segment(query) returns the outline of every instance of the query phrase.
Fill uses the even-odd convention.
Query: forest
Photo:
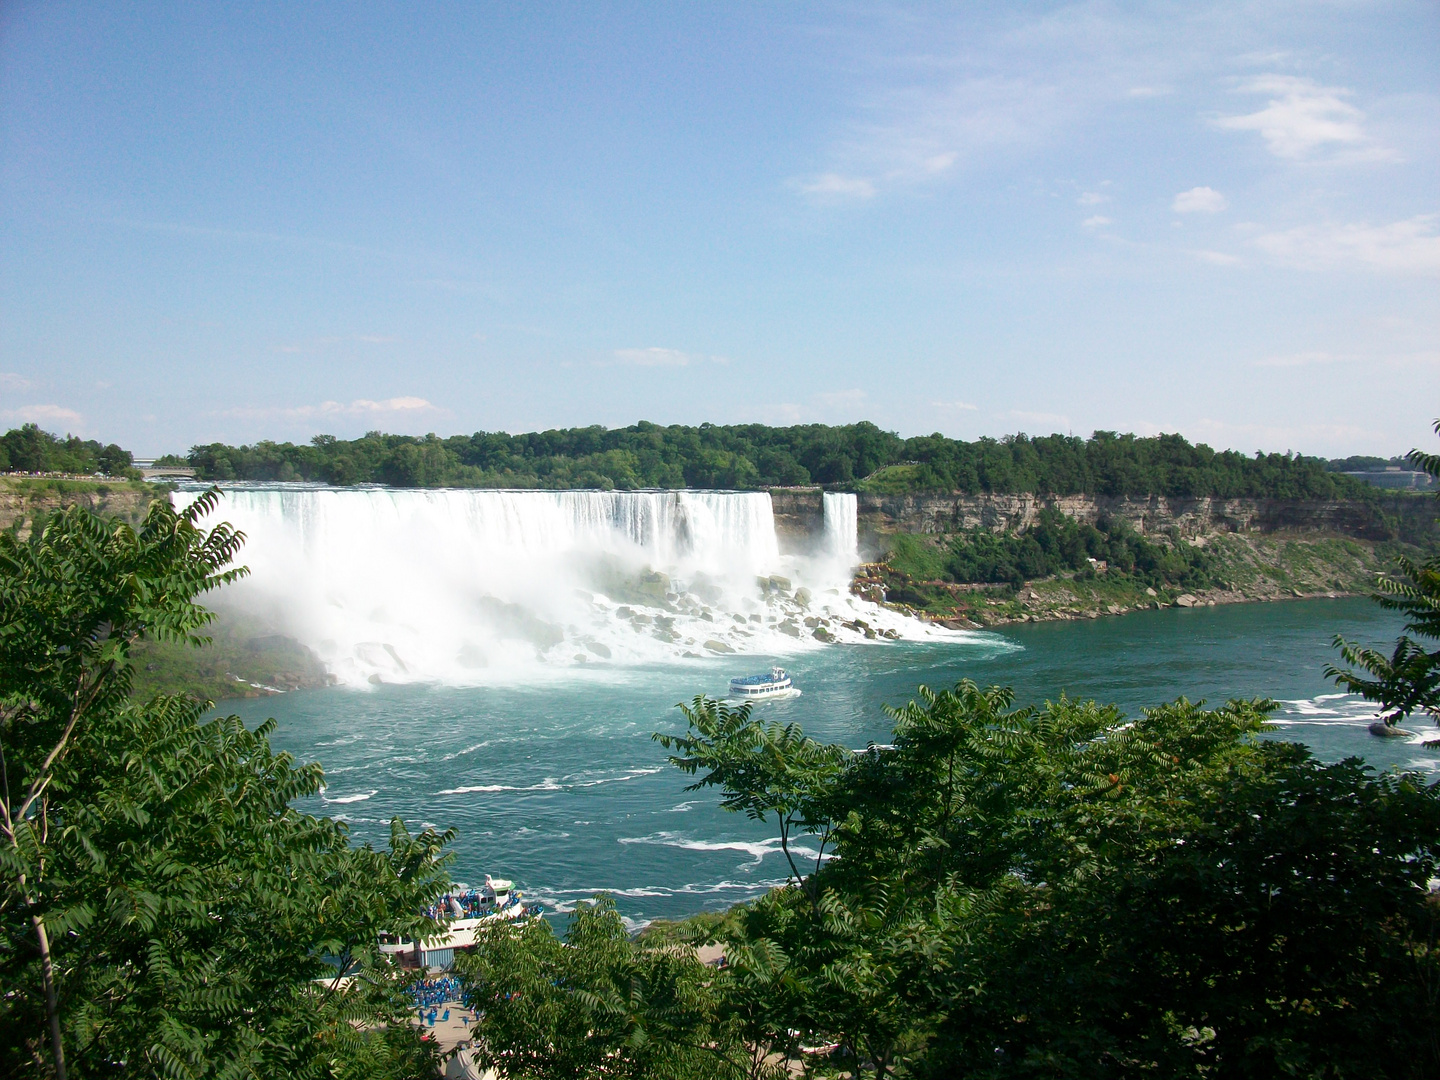
[[[73,435],[60,437],[40,429],[36,424],[29,423],[7,431],[0,439],[0,470],[25,473],[60,473],[85,476],[100,474],[112,477],[138,478],[131,453],[114,444],[103,445],[96,440],[85,440]]]
[[[739,489],[816,485],[856,491],[1197,496],[1305,499],[1366,498],[1374,494],[1364,483],[1329,470],[1325,460],[1291,453],[1240,453],[1191,443],[1179,435],[1140,436],[1099,431],[1086,438],[1059,434],[1037,437],[1023,434],[965,442],[938,434],[904,439],[867,421],[843,426],[659,425],[644,422],[623,428],[587,427],[512,435],[498,432],[441,438],[370,433],[349,442],[321,434],[306,445],[265,441],[237,447],[217,443],[193,447],[186,457],[160,458],[160,463],[192,465],[202,480],[309,481],[341,485],[368,483],[410,487],[486,487],[627,489],[681,487]]]

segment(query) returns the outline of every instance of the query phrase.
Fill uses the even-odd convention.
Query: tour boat
[[[733,678],[730,682],[730,693],[732,697],[743,699],[753,699],[791,694],[794,690],[792,680],[784,669],[774,666],[768,674],[751,675]]]
[[[379,951],[407,967],[449,969],[456,949],[465,950],[474,947],[477,935],[487,924],[536,918],[542,914],[541,906],[522,904],[522,895],[509,880],[492,878],[487,874],[483,888],[453,892],[443,897],[424,914],[445,924],[444,930],[421,941],[390,933],[379,935]]]

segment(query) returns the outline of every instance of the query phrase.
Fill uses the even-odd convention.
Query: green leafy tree
[[[779,843],[795,883],[816,906],[820,897],[812,878],[822,865],[830,835],[828,818],[818,812],[818,800],[842,769],[846,753],[843,748],[823,745],[804,735],[797,725],[763,724],[753,718],[751,702],[735,706],[699,695],[691,705],[678,705],[688,724],[686,735],[657,733],[652,737],[667,749],[679,751],[669,760],[688,775],[705,774],[686,791],[715,787],[722,789],[722,809],[744,813],[754,821],[776,821]],[[793,844],[798,835],[817,834],[820,840],[809,875],[801,870]]]
[[[1405,615],[1404,633],[1398,638],[1390,655],[1347,641],[1337,634],[1335,644],[1349,668],[1326,667],[1326,675],[1350,691],[1381,706],[1383,723],[1393,727],[1417,711],[1440,723],[1440,555],[1418,561],[1402,555],[1396,558],[1397,573],[1379,579],[1375,601],[1382,607]],[[1415,449],[1407,457],[1411,463],[1433,477],[1440,478],[1440,456]],[[1440,419],[1433,426],[1440,435]]]
[[[631,940],[612,902],[603,896],[578,908],[562,941],[544,921],[494,925],[481,931],[473,952],[456,960],[471,1004],[484,1015],[475,1040],[479,1062],[513,1080],[569,1080],[576,1077],[654,1078],[658,1080],[720,1080],[747,1075],[750,1057],[720,1013],[715,975],[685,946],[646,947]]]
[[[895,710],[893,742],[847,757],[809,782],[785,775],[785,785],[806,791],[804,822],[831,837],[834,855],[806,883],[773,891],[719,926],[738,972],[721,990],[738,992],[750,1038],[786,1031],[771,1044],[793,1054],[803,1045],[840,1043],[836,1062],[854,1075],[976,1076],[1428,1076],[1439,1070],[1440,904],[1429,885],[1440,866],[1440,787],[1413,775],[1375,776],[1357,760],[1323,765],[1299,745],[1259,739],[1271,703],[1235,701],[1213,711],[1183,700],[1128,718],[1113,707],[1068,700],[1015,710],[1009,690],[964,682]],[[742,806],[778,803],[760,769],[738,767],[758,742],[750,722],[698,704],[688,712],[700,755]]]
[[[26,542],[0,534],[0,981],[0,1071],[15,1076],[424,1076],[434,1074],[433,1055],[409,1025],[401,973],[377,955],[377,932],[386,929],[419,937],[437,929],[417,913],[445,887],[446,836],[427,831],[414,838],[395,822],[388,852],[350,846],[343,824],[298,813],[289,804],[324,785],[319,765],[300,765],[269,747],[273,721],[249,731],[236,716],[203,721],[205,706],[179,696],[132,702],[129,651],[144,636],[204,644],[200,632],[211,617],[196,598],[244,573],[230,566],[243,538],[223,524],[205,532],[195,522],[214,509],[219,495],[210,492],[181,514],[157,501],[138,530],[71,506]]]

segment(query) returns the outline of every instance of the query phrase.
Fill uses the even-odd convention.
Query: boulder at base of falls
[[[802,607],[808,607],[812,599],[812,594],[808,588],[802,587],[795,591],[794,599],[797,604]]]
[[[612,653],[609,647],[601,643],[588,641],[584,643],[588,650],[596,655],[607,659],[611,657]]]
[[[837,640],[832,632],[824,626],[820,626],[813,630],[812,637],[817,640],[826,643],[835,643]]]
[[[798,624],[792,621],[788,620],[779,625],[778,628],[781,632],[798,639],[801,635],[801,630]]]
[[[717,639],[710,639],[704,642],[704,648],[715,653],[734,653],[734,649],[724,642]]]
[[[1383,721],[1377,720],[1369,725],[1368,730],[1372,735],[1382,737],[1413,737],[1414,733],[1396,726],[1388,725]]]

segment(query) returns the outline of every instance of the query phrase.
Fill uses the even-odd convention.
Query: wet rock
[[[779,625],[778,629],[789,636],[797,638],[801,637],[801,630],[799,625],[792,621],[789,620]]]
[[[804,625],[808,628],[814,628],[822,625],[826,621],[822,619],[814,616],[809,616],[804,619]]]
[[[758,614],[751,614],[749,617],[749,621],[753,623],[758,623],[762,622],[762,617]]]
[[[741,624],[745,624],[747,621],[746,617],[737,613],[733,615],[733,620],[737,623]]]
[[[615,614],[618,619],[630,619],[634,617],[634,612],[629,606],[621,606],[616,609]]]
[[[802,607],[808,607],[812,599],[812,594],[808,588],[802,587],[795,591],[794,598],[795,602]]]
[[[700,618],[705,621],[714,622],[714,618],[712,613],[708,612],[701,612]]]
[[[1378,720],[1369,724],[1368,731],[1374,736],[1390,738],[1401,737],[1413,737],[1415,733],[1393,725],[1388,725],[1383,721]]]
[[[1197,598],[1191,594],[1186,593],[1179,596],[1175,599],[1175,606],[1186,608],[1191,608],[1197,606]]]
[[[702,644],[704,648],[712,652],[726,654],[730,654],[736,651],[726,643],[717,639],[709,639]]]
[[[767,579],[770,589],[775,592],[784,593],[790,592],[792,585],[790,579],[777,575],[772,575]]]
[[[834,635],[828,628],[821,626],[813,630],[812,637],[817,640],[826,643],[835,643],[836,639]]]
[[[635,614],[633,617],[633,622],[637,625],[648,625],[653,621],[651,616],[643,614]]]
[[[601,643],[588,641],[584,643],[588,650],[596,655],[607,659],[611,657],[612,653],[609,647]]]

